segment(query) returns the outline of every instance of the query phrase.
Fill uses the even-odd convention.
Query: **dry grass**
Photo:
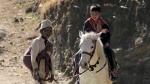
[[[55,6],[55,5],[59,5],[63,2],[66,2],[70,0],[44,0],[44,2],[42,2],[42,6],[41,11],[42,15],[44,12],[45,14],[48,9],[49,11],[49,8]]]
[[[61,1],[62,0],[48,0],[44,3],[42,3],[41,13],[45,13],[49,8],[55,5],[59,5]]]

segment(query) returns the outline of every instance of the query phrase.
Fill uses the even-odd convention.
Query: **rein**
[[[96,41],[98,40],[94,40],[93,42],[94,44],[94,48],[92,52],[90,53],[89,53],[85,51],[81,52],[81,54],[86,54],[90,56],[91,56],[90,59],[91,60],[95,52],[96,46]]]
[[[100,71],[106,66],[107,62],[107,60],[104,65],[103,64],[103,68],[102,66],[98,71],[95,72],[98,73]]]
[[[85,54],[86,54],[90,56],[90,60],[91,60],[95,52],[96,46],[96,44],[97,40],[94,40],[93,43],[94,43],[94,47],[93,51],[89,53],[90,52],[84,52],[86,51],[81,52],[80,50],[76,53]],[[88,67],[87,69],[80,73],[72,76],[66,77],[69,78],[73,78],[83,74],[84,73],[88,70],[90,71]],[[97,62],[93,65],[89,65],[90,68],[96,67],[96,64],[100,64],[99,63],[100,58],[98,58]],[[100,71],[106,66],[107,62],[107,60],[104,65],[97,71],[95,72],[98,73]],[[78,70],[77,68],[76,70]],[[75,55],[74,54],[74,56],[75,56]]]
[[[93,68],[97,66],[95,65],[100,63],[99,62],[98,60],[100,60],[100,58],[98,58],[97,62],[93,65],[89,65],[90,70],[88,71],[93,71],[95,69]],[[98,71],[95,72],[97,73],[103,69],[106,65],[107,63],[107,59],[105,63]]]
[[[73,78],[83,74],[84,73],[89,69],[87,69],[82,72],[78,74],[71,76],[70,76],[66,78]]]

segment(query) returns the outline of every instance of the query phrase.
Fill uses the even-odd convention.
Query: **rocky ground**
[[[0,6],[0,84],[33,84],[33,81],[29,72],[25,66],[23,65],[22,60],[23,54],[28,47],[31,43],[32,39],[36,37],[37,36],[37,32],[35,32],[33,26],[35,26],[33,21],[33,17],[34,18],[32,14],[26,15],[22,5],[21,4],[22,2],[23,4],[25,0],[0,0],[1,5]],[[58,73],[58,71],[56,71],[56,81],[57,79],[60,84],[67,84],[67,79],[63,79],[64,77],[62,78],[63,73]],[[26,4],[27,6],[29,5],[27,4]],[[31,1],[33,0],[29,0]]]

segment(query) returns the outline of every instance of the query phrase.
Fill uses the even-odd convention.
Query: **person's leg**
[[[27,56],[29,55],[23,57],[23,62],[26,67],[30,70],[31,74],[32,74],[33,69],[32,68],[31,60],[31,56]]]
[[[116,80],[118,77],[116,67],[117,69],[117,64],[115,58],[115,54],[113,50],[111,48],[107,47],[106,49],[105,47],[105,52],[107,56],[108,60],[110,64],[111,74],[112,77],[111,78],[112,80]]]
[[[115,58],[114,54],[113,54],[111,49],[108,47],[104,49],[107,56],[109,62],[111,66],[110,70],[111,69],[112,71],[115,66],[114,60]]]

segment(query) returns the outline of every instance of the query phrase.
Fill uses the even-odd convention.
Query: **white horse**
[[[96,33],[92,32],[83,34],[84,33],[80,31],[79,33],[80,39],[81,37],[80,41],[80,45],[79,45],[81,53],[81,58],[79,62],[79,73],[83,73],[79,76],[79,80],[80,84],[112,84],[112,82],[109,77],[109,75],[108,62],[106,57],[104,53],[103,45],[100,39],[100,37],[101,33]]]

